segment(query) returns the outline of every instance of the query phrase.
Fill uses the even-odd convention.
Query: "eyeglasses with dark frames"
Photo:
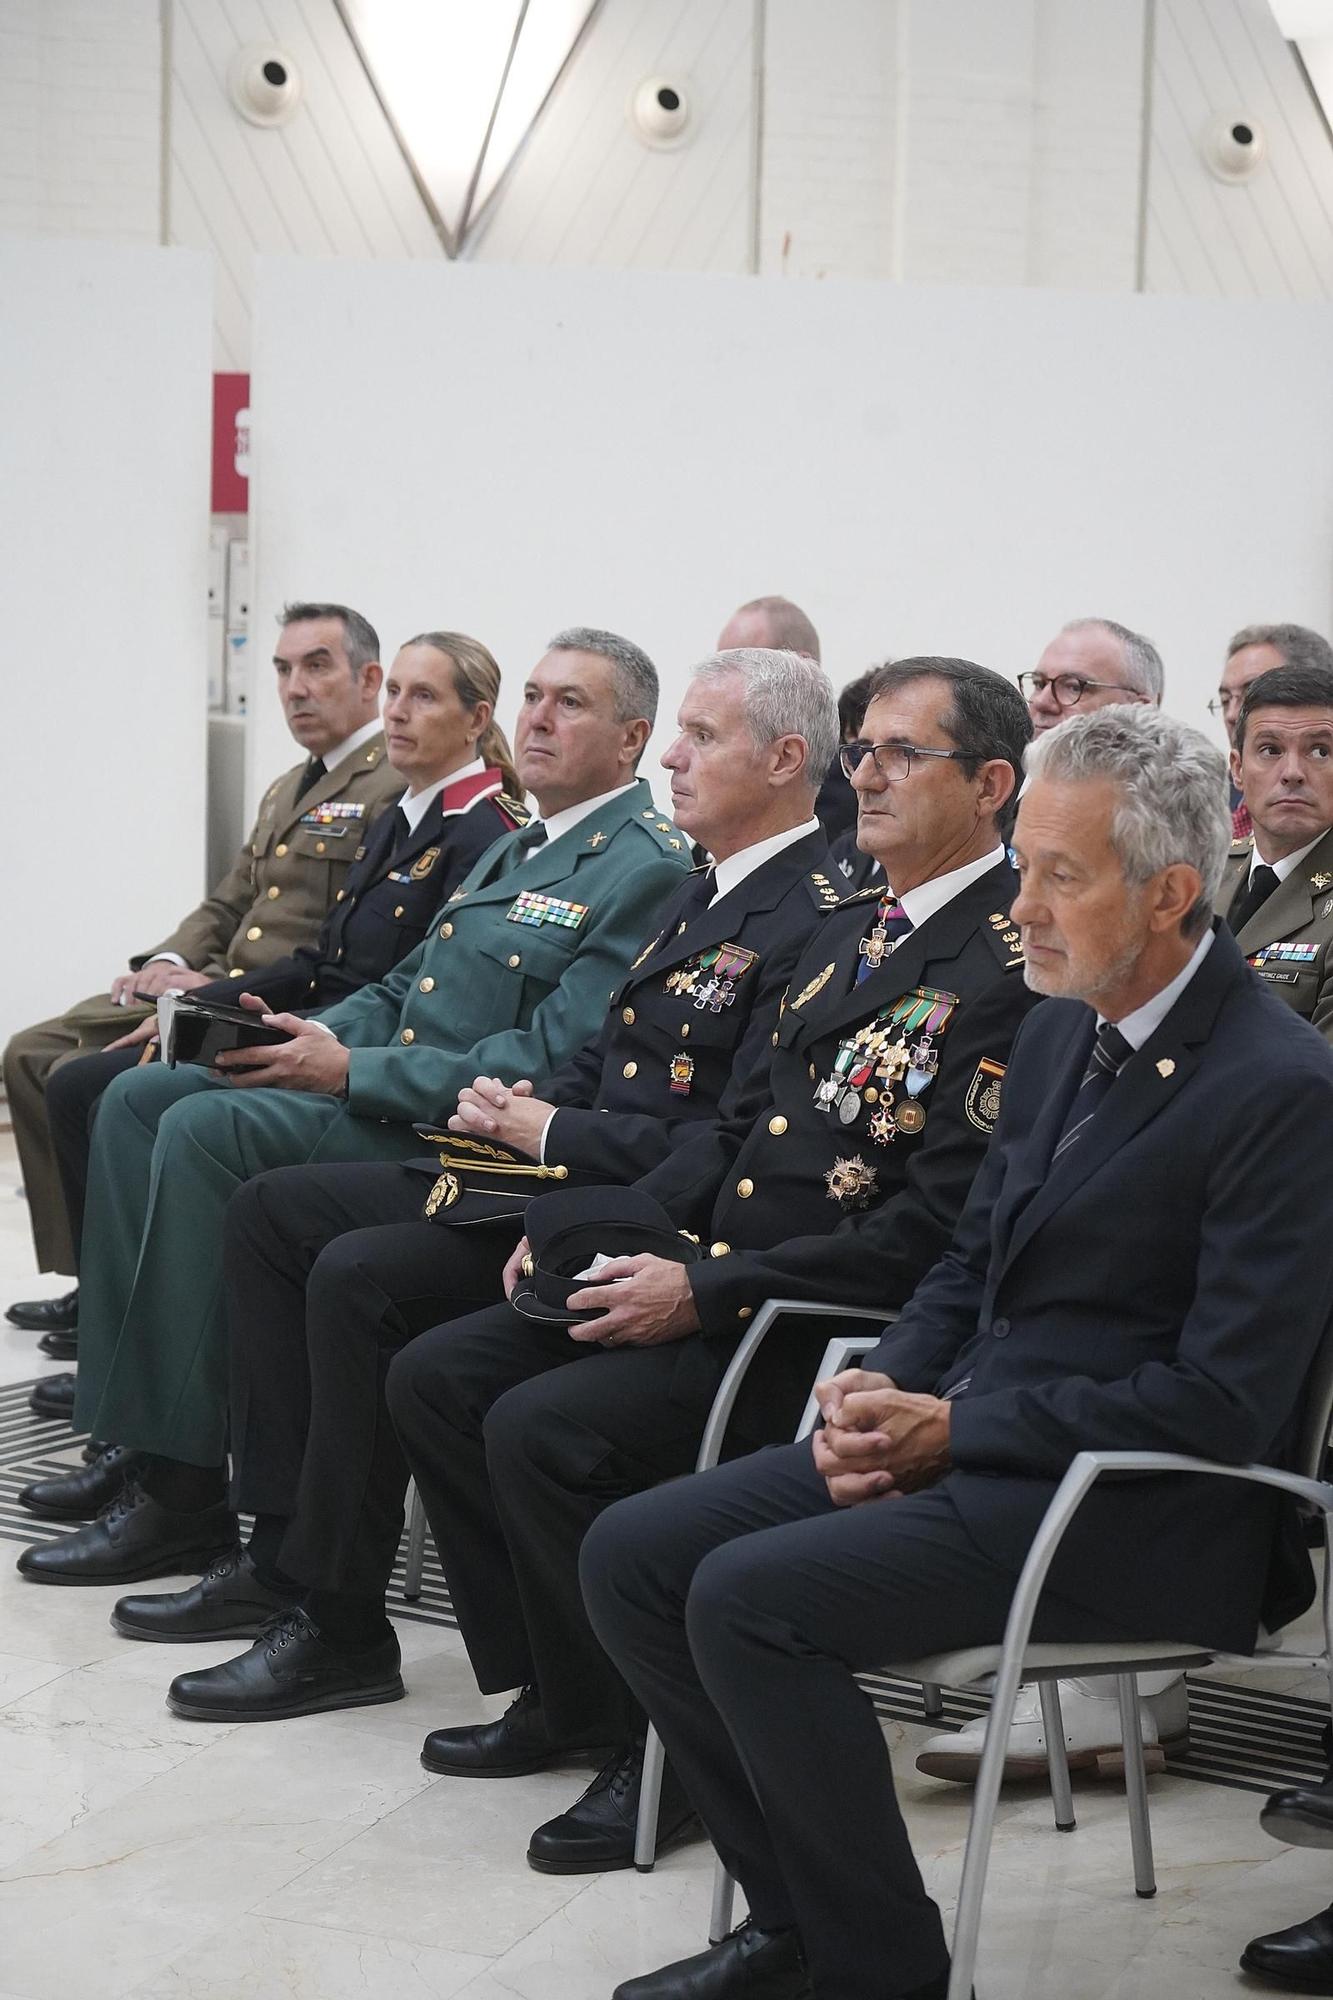
[[[887,782],[898,782],[908,777],[914,757],[942,760],[970,760],[971,753],[956,749],[948,750],[918,746],[900,741],[886,741],[877,744],[862,740],[854,740],[843,745],[839,753],[841,768],[850,780],[868,755],[872,760],[878,775]]]
[[[1051,677],[1035,670],[1018,674],[1017,683],[1026,700],[1031,701],[1049,688],[1058,706],[1065,708],[1075,708],[1089,689],[1108,689],[1127,693],[1142,702],[1142,691],[1123,684],[1111,683],[1075,674],[1062,674]]]

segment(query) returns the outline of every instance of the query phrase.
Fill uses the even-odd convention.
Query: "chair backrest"
[[[1333,1318],[1329,1318],[1307,1374],[1299,1411],[1299,1429],[1294,1463],[1291,1469],[1310,1479],[1322,1479],[1333,1419]]]

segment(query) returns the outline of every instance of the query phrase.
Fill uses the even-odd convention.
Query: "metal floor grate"
[[[1329,1710],[1316,1701],[1192,1675],[1189,1679],[1190,1738],[1188,1750],[1167,1757],[1167,1772],[1205,1782],[1265,1793],[1287,1784],[1322,1779],[1328,1766],[1320,1738]],[[0,1538],[26,1544],[66,1532],[59,1524],[38,1521],[18,1505],[17,1492],[30,1481],[59,1473],[78,1463],[84,1438],[72,1436],[67,1424],[38,1419],[27,1405],[32,1382],[0,1387]],[[987,1709],[988,1696],[978,1688],[945,1689],[943,1718],[926,1718],[919,1684],[873,1674],[860,1677],[878,1712],[885,1718],[927,1725],[937,1731],[957,1729]],[[410,1603],[402,1595],[407,1536],[403,1536],[386,1602],[394,1616],[456,1628],[445,1580],[429,1535],[420,1598]]]

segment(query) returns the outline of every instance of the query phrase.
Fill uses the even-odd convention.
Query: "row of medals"
[[[931,1037],[923,1035],[909,1046],[893,1026],[879,1018],[865,1024],[840,1044],[833,1071],[815,1088],[814,1105],[825,1114],[836,1113],[843,1126],[855,1124],[864,1107],[871,1110],[867,1134],[876,1145],[887,1146],[901,1133],[910,1136],[923,1130],[927,1112],[918,1099],[938,1069],[939,1058]]]
[[[923,1035],[910,1047],[901,1035],[894,1041],[895,1028],[880,1014],[841,1042],[831,1074],[819,1084],[813,1096],[816,1107],[827,1115],[835,1110],[843,1126],[855,1124],[864,1106],[872,1109],[867,1132],[873,1143],[887,1147],[900,1132],[910,1136],[923,1130],[927,1112],[917,1099],[938,1069],[938,1055],[930,1035]],[[872,970],[877,970],[893,946],[886,947],[882,917],[861,944],[861,955]],[[907,1093],[900,1100],[896,1095],[900,1084]]]

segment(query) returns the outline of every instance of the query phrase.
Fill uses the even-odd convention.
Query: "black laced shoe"
[[[179,1675],[169,1686],[168,1707],[183,1718],[206,1721],[249,1722],[283,1719],[354,1706],[384,1703],[405,1697],[398,1640],[390,1626],[385,1637],[364,1648],[349,1649],[331,1645],[301,1608],[288,1608],[270,1619],[253,1646],[235,1659],[210,1668]]]
[[[135,1477],[130,1477],[94,1520],[70,1535],[26,1548],[16,1564],[21,1574],[35,1582],[66,1585],[96,1585],[133,1582],[164,1575],[200,1573],[237,1541],[237,1519],[222,1503],[189,1513],[167,1509],[149,1495]]]
[[[255,1638],[275,1615],[292,1607],[291,1595],[269,1588],[257,1576],[249,1552],[237,1546],[215,1561],[199,1582],[180,1592],[121,1598],[112,1610],[111,1623],[116,1630],[135,1639],[173,1643],[195,1642],[224,1638]]]
[[[530,1685],[523,1687],[501,1717],[494,1722],[436,1730],[426,1737],[421,1754],[422,1766],[435,1773],[476,1777],[503,1777],[520,1775],[557,1765],[587,1761],[592,1755],[604,1756],[607,1746],[604,1738],[595,1743],[556,1743],[549,1734],[536,1687]]]
[[[530,1865],[541,1872],[564,1873],[601,1872],[634,1866],[637,1821],[643,1772],[644,1746],[642,1739],[606,1763],[573,1807],[535,1830],[526,1855]],[[655,1853],[659,1854],[701,1830],[694,1812],[668,1765],[664,1772],[658,1811]]]

